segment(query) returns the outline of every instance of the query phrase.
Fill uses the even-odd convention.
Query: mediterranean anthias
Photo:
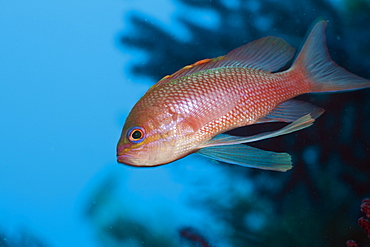
[[[250,167],[269,170],[285,171],[293,167],[290,154],[265,151],[244,144],[290,133],[309,127],[324,110],[308,103],[299,101],[292,98],[305,93],[342,91],[370,87],[370,81],[355,75],[338,66],[330,57],[326,47],[325,29],[328,24],[322,19],[313,28],[292,66],[286,71],[276,72],[290,61],[295,53],[295,49],[282,39],[275,37],[265,37],[242,46],[230,52],[226,55],[211,59],[205,59],[184,67],[173,74],[163,78],[147,91],[143,97],[135,104],[126,120],[117,148],[118,162],[132,166],[151,167],[169,163],[193,153],[197,153],[218,161]],[[246,137],[232,136],[224,133],[235,128],[264,122],[285,122],[290,124],[278,130]]]

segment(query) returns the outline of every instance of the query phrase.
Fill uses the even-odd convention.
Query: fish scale
[[[325,42],[325,32],[326,22],[322,20],[315,25],[291,68],[282,72],[274,73],[289,62],[294,57],[295,49],[282,39],[275,37],[265,37],[242,46],[230,52],[226,55],[211,59],[205,59],[184,67],[173,74],[164,77],[147,91],[145,95],[135,104],[126,120],[117,148],[118,161],[127,165],[148,167],[166,164],[195,152],[215,160],[248,167],[279,171],[285,171],[292,168],[291,156],[286,153],[277,153],[254,148],[244,144],[291,133],[311,126],[316,118],[325,111],[308,103],[292,99],[298,95],[311,92],[326,92],[352,90],[370,87],[370,81],[350,73],[333,62],[328,54]],[[289,124],[278,130],[247,137],[231,136],[223,133],[237,127],[266,122],[285,122]]]
[[[197,135],[204,137],[197,140],[206,140],[212,137],[216,134],[222,133],[235,128],[255,123],[260,118],[267,114],[280,103],[297,95],[308,92],[308,85],[304,86],[304,81],[297,78],[299,77],[293,77],[295,81],[288,81],[283,79],[286,77],[292,78],[290,75],[280,74],[268,74],[262,71],[234,68],[226,68],[222,78],[210,84],[217,85],[220,90],[229,89],[239,100],[235,102],[228,102],[229,105],[233,104],[233,108],[226,114],[221,116],[212,115],[214,119],[205,124],[202,128],[197,131]],[[202,107],[206,108],[211,106],[205,104]],[[301,85],[296,87],[291,88],[291,85]],[[188,120],[193,122],[193,119]]]

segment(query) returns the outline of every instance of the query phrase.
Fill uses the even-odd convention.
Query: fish
[[[370,81],[349,72],[332,61],[327,49],[325,31],[328,22],[322,19],[316,22],[290,68],[280,71],[295,56],[295,49],[282,38],[270,36],[256,40],[233,50],[225,55],[210,59],[204,59],[184,67],[171,75],[165,76],[149,89],[133,107],[127,118],[117,145],[117,161],[130,166],[143,167],[152,167],[167,164],[194,153],[202,155],[216,161],[253,168],[277,171],[287,171],[293,167],[291,157],[288,153],[267,151],[250,146],[246,144],[295,132],[311,126],[318,117],[323,114],[324,109],[305,102],[294,99],[298,95],[309,93],[348,91],[370,87]],[[234,136],[224,133],[239,127],[269,122],[281,122],[288,123],[283,128],[246,137]]]

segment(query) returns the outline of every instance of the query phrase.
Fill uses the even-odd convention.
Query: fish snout
[[[131,162],[131,161],[133,157],[129,155],[125,154],[121,154],[123,155],[119,155],[118,154],[117,159],[118,162],[126,165],[135,166],[135,164]]]
[[[146,146],[135,147],[130,143],[126,143],[122,142],[117,145],[117,161],[120,163],[131,166],[140,167],[152,167],[161,165],[169,163],[168,157],[172,151],[165,150]]]
[[[127,153],[131,144],[127,143],[120,143],[122,144],[118,144],[117,149],[117,160],[120,164],[121,163],[129,165],[132,165],[130,161],[133,157]]]
[[[129,148],[131,144],[129,143],[121,143],[117,145],[117,156],[123,155],[128,148]]]
[[[144,166],[140,164],[141,159],[140,159],[136,156],[140,156],[140,151],[138,154],[137,150],[132,150],[131,147],[132,144],[128,143],[122,143],[117,146],[117,161],[120,163],[131,166]]]

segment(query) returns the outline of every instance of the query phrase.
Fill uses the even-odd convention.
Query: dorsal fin
[[[295,51],[295,49],[288,44],[285,40],[277,37],[264,37],[237,48],[229,52],[227,55],[218,57],[211,59],[204,59],[190,65],[184,67],[173,74],[164,77],[154,86],[158,86],[170,80],[177,79],[183,76],[205,70],[226,67],[241,67],[262,70],[268,72],[273,72],[284,66],[287,62],[293,58]]]
[[[261,70],[268,72],[272,72],[277,70],[284,66],[284,65],[294,57],[295,49],[291,46],[282,38],[268,36],[254,41],[233,50],[228,53],[225,57],[229,62],[224,64],[227,66],[236,67],[244,67]]]

